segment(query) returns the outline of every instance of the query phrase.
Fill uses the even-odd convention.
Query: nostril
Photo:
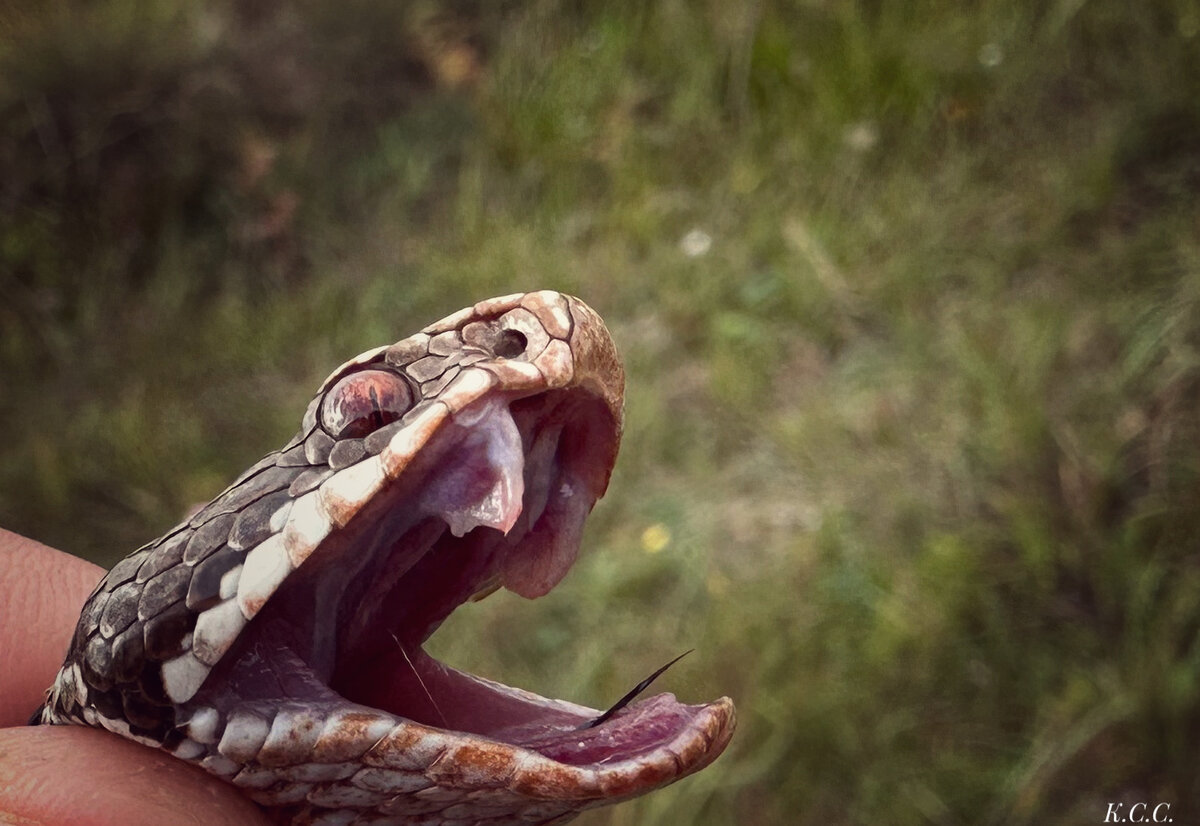
[[[495,342],[494,351],[496,356],[504,358],[514,358],[524,353],[527,346],[527,337],[520,331],[513,329],[507,329],[500,332]]]

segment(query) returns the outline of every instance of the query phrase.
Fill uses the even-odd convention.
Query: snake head
[[[479,302],[399,342],[366,352],[336,369],[317,391],[293,440],[258,462],[194,516],[116,564],[83,609],[65,664],[49,693],[41,722],[94,725],[202,766],[294,823],[561,823],[583,810],[649,792],[698,770],[720,755],[734,729],[731,701],[689,706],[664,693],[598,718],[597,710],[513,688],[447,666],[424,652],[423,643],[454,609],[475,595],[502,586],[531,599],[552,590],[576,560],[584,520],[607,487],[621,435],[624,374],[615,346],[601,319],[577,298],[538,291]]]

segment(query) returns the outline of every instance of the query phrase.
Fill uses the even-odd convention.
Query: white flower
[[[984,43],[978,53],[978,59],[981,65],[989,69],[997,67],[1003,60],[1004,56],[1000,45],[994,42]]]
[[[851,149],[858,152],[865,152],[870,150],[878,143],[879,137],[878,130],[872,122],[862,121],[846,128],[843,137],[845,144]]]
[[[679,246],[684,255],[690,258],[702,257],[710,251],[713,239],[708,233],[698,228],[693,228],[685,234],[679,242]]]

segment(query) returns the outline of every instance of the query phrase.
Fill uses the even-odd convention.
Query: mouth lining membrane
[[[455,608],[495,581],[528,598],[547,593],[575,562],[583,523],[598,495],[588,471],[588,433],[572,424],[587,419],[568,398],[512,401],[493,398],[465,410],[431,441],[427,471],[399,480],[290,576],[219,664],[196,702],[228,712],[245,703],[278,702],[365,706],[432,727],[477,735],[538,751],[547,757],[578,765],[631,758],[662,745],[690,721],[693,709],[664,694],[627,706],[600,725],[588,727],[601,713],[595,709],[541,696],[454,669],[428,655],[421,646]]]
[[[457,449],[448,456],[444,466],[422,492],[417,503],[418,512],[441,518],[448,526],[453,536],[460,538],[476,527],[486,526],[508,534],[521,514],[524,494],[524,454],[521,435],[507,405],[499,399],[488,399],[483,404],[470,407],[460,413],[448,427],[464,431]]]

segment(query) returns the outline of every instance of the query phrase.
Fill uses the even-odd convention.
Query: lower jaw
[[[672,695],[659,695],[628,706],[598,726],[592,726],[600,711],[563,700],[547,698],[455,669],[429,656],[409,634],[404,638],[387,631],[376,636],[376,644],[360,651],[360,655],[323,676],[287,642],[301,636],[279,616],[268,616],[251,629],[211,689],[202,689],[189,705],[193,709],[213,708],[227,721],[242,711],[269,718],[272,708],[306,709],[313,719],[327,720],[346,713],[372,713],[399,723],[413,723],[459,737],[482,739],[531,751],[563,764],[585,766],[638,758],[673,741],[705,712],[706,707],[682,705]]]

